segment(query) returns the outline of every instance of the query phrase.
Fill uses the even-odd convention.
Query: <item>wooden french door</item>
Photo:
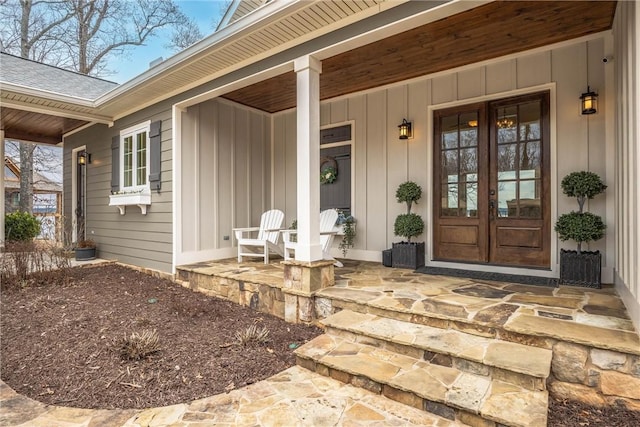
[[[516,266],[550,267],[549,119],[549,92],[535,94],[483,103],[472,104],[434,112],[435,133],[434,144],[434,259]]]

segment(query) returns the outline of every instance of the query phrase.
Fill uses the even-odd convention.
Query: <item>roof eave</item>
[[[266,4],[243,19],[229,25],[214,33],[168,59],[119,86],[96,99],[96,105],[100,106],[147,82],[156,78],[175,67],[183,67],[187,61],[207,52],[207,50],[217,48],[222,43],[230,43],[261,25],[277,20],[281,16],[289,14],[306,7],[307,0],[275,0]]]

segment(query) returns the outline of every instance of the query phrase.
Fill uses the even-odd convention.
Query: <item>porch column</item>
[[[5,196],[6,198],[5,189],[4,177],[5,157],[5,147],[4,130],[0,130],[0,157],[2,160],[2,166],[3,164],[2,172],[0,172],[0,190],[2,195],[2,199],[0,203],[0,217],[2,218],[2,222],[0,225],[0,247],[4,247],[5,237],[4,223],[5,221]]]
[[[322,259],[322,250],[320,242],[319,229],[320,189],[319,179],[320,121],[320,104],[319,77],[321,70],[321,62],[312,56],[305,56],[295,60],[294,69],[297,75],[297,218],[298,240],[295,253],[295,259],[299,261],[310,262]]]

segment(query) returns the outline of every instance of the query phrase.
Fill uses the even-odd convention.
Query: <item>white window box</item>
[[[143,215],[146,215],[147,211],[147,206],[151,204],[151,193],[143,191],[138,193],[131,193],[113,194],[109,196],[109,206],[116,206],[120,210],[120,214],[124,216],[125,212],[126,206],[131,205],[136,205],[140,208]]]

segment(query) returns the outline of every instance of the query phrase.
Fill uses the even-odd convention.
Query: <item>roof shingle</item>
[[[113,82],[48,65],[2,52],[0,52],[0,83],[5,83],[23,86],[88,100],[94,100],[118,86],[118,84]]]

